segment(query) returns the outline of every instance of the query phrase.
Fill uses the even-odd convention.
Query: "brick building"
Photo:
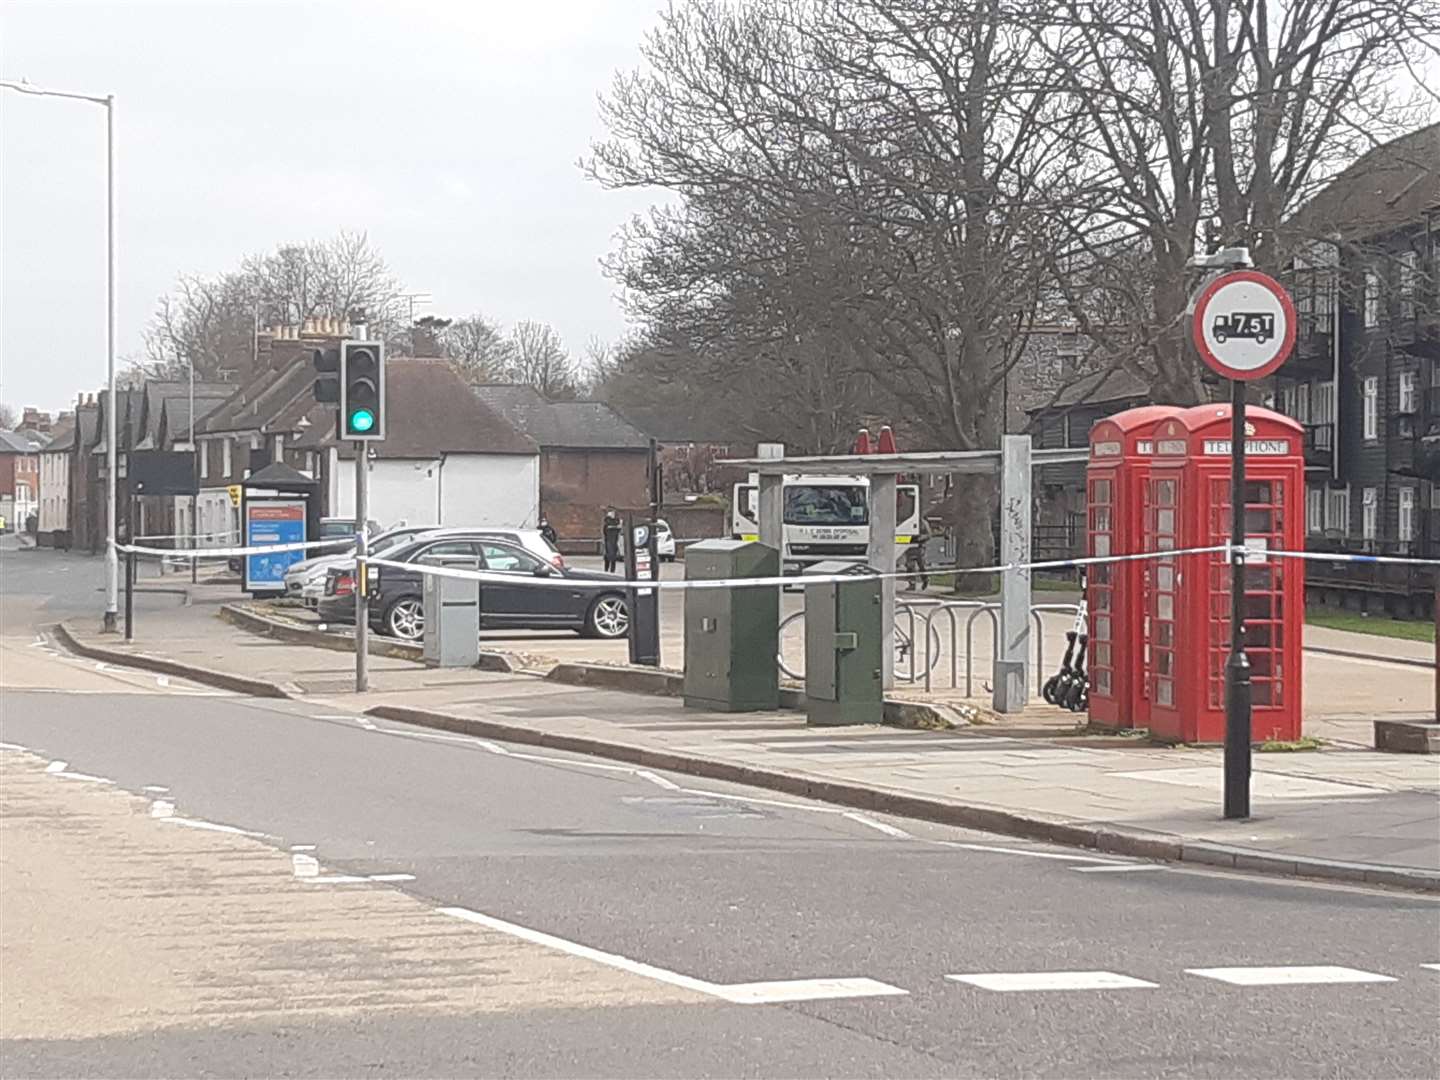
[[[649,507],[651,439],[602,402],[588,401],[551,402],[527,385],[490,384],[477,387],[475,392],[508,422],[540,446],[540,510],[565,541],[598,539],[605,509],[638,510]]]

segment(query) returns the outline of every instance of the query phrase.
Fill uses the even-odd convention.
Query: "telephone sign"
[[[1273,373],[1291,353],[1296,335],[1296,313],[1292,300],[1283,286],[1268,275],[1252,270],[1237,270],[1216,276],[1201,289],[1194,305],[1193,336],[1198,351],[1208,366],[1224,377],[1236,380],[1254,380]]]

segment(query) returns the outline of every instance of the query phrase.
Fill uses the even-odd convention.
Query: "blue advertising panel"
[[[258,500],[246,503],[244,545],[250,547],[303,543],[306,539],[306,504],[304,500]],[[284,591],[284,574],[291,565],[306,558],[304,550],[291,550],[274,553],[258,553],[247,556],[245,562],[245,588],[250,591]]]

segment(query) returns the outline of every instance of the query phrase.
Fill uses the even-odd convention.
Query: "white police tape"
[[[167,548],[160,548],[118,543],[114,547],[118,553],[169,558],[191,558],[196,559],[243,556],[303,551],[318,547],[334,548],[345,543],[345,537],[331,539],[268,545],[257,545],[237,547]]]
[[[370,567],[389,568],[483,583],[517,585],[517,577],[529,578],[526,583],[541,587],[573,588],[580,583],[611,586],[617,589],[655,589],[675,591],[724,588],[768,587],[845,582],[860,576],[876,579],[906,580],[943,574],[989,574],[1074,569],[1136,561],[1153,561],[1185,556],[1220,554],[1228,561],[1235,554],[1243,561],[1259,561],[1273,557],[1336,563],[1362,563],[1440,567],[1440,559],[1345,553],[1236,548],[1226,543],[1199,547],[1117,555],[1093,556],[969,567],[940,565],[918,570],[880,572],[858,563],[853,571],[823,575],[804,574],[762,578],[688,579],[675,580],[627,579],[618,576],[576,579],[559,575],[533,576],[511,572],[407,563],[369,556],[360,560]],[[335,547],[343,538],[239,547],[175,549],[116,544],[120,553],[169,558],[218,558],[305,551],[317,547]]]
[[[172,540],[188,540],[238,537],[238,533],[232,530],[221,532],[198,534],[153,534],[134,537],[135,541]]]
[[[559,574],[536,576],[491,570],[473,570],[450,566],[401,562],[380,558],[366,558],[367,566],[410,571],[422,575],[515,586],[518,578],[527,578],[525,584],[541,587],[571,588],[604,585],[619,589],[678,591],[713,589],[788,586],[849,582],[861,578],[870,580],[905,579],[947,573],[982,574],[1067,568],[1099,564],[1161,559],[1181,555],[1228,553],[1231,546],[1224,544],[1203,547],[1157,552],[992,565],[979,567],[935,567],[920,571],[879,572],[858,563],[853,571],[834,574],[811,574],[748,578],[662,580],[642,579],[632,580],[619,577],[569,578]]]

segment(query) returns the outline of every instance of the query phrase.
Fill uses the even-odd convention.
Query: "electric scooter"
[[[1060,705],[1059,696],[1062,689],[1067,686],[1075,671],[1072,663],[1074,658],[1077,641],[1086,629],[1086,611],[1083,597],[1072,629],[1066,632],[1066,648],[1059,671],[1048,679],[1042,686],[1042,697],[1049,704]]]
[[[1073,712],[1078,712],[1088,706],[1088,675],[1085,669],[1085,665],[1088,640],[1088,632],[1082,632],[1078,639],[1078,649],[1070,679],[1059,693],[1059,705]]]

